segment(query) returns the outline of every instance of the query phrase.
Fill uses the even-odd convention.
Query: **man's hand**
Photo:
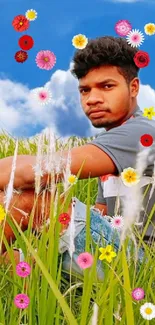
[[[25,189],[32,188],[34,187],[35,177],[34,171],[32,167],[36,164],[36,156],[26,155],[18,155],[17,158],[16,163],[16,167],[14,177],[14,182],[13,186],[14,188]],[[13,156],[11,156],[1,159],[0,160],[0,190],[4,190],[8,184],[9,183],[12,167],[13,160]]]
[[[31,212],[32,212],[36,198],[33,190],[26,190],[19,194],[15,193],[13,196],[10,203],[8,212],[9,212],[10,217],[13,216],[13,217],[20,226],[23,232],[24,231],[28,228],[28,226]],[[43,222],[49,218],[50,212],[51,194],[48,192],[46,192],[45,199],[45,208],[44,215],[42,215],[42,195],[38,196],[34,212],[34,215],[32,228],[37,230],[37,228],[38,230],[43,223]],[[4,229],[4,233],[8,242],[14,242],[15,238],[14,232],[7,222],[6,221]],[[4,208],[4,198],[5,194],[2,190],[0,193],[0,203]],[[2,246],[2,253],[3,251],[4,253],[5,249],[4,243]],[[23,216],[26,214],[27,214],[27,216]],[[25,213],[23,214],[22,211],[23,211]]]

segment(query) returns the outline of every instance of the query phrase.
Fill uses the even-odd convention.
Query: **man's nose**
[[[104,100],[103,95],[101,97],[101,92],[98,90],[91,90],[87,98],[86,103],[88,106],[91,105],[92,105],[98,102],[102,102],[103,104]]]

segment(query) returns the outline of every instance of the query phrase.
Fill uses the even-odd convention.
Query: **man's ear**
[[[130,84],[130,91],[131,95],[133,98],[137,97],[137,96],[139,92],[139,88],[140,84],[139,77],[138,79],[137,77],[133,79]]]

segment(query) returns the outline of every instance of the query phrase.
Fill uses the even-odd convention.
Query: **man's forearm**
[[[36,156],[28,155],[18,155],[17,158],[16,162],[16,166],[14,178],[14,182],[13,187],[16,188],[23,189],[27,189],[34,188],[35,184],[35,172],[33,168],[36,164]],[[8,157],[1,159],[0,160],[0,190],[4,190],[8,184],[9,183],[12,167],[13,160],[13,156],[9,157]],[[44,174],[41,178],[42,187],[45,187],[49,178],[50,181],[50,172],[44,170]],[[57,165],[59,165],[59,161],[61,154],[60,150],[54,154],[54,158],[57,163]],[[62,180],[63,174],[63,173],[59,172],[61,173],[55,174],[55,180],[57,180],[57,182]],[[63,158],[66,159],[67,157],[68,152],[64,150],[63,154]],[[43,164],[42,167],[45,168],[45,164]]]
[[[14,177],[14,188],[28,188],[33,187],[34,181],[34,172],[32,168],[32,165],[34,165],[36,161],[36,157],[35,156],[25,155],[18,155],[17,158],[16,163],[16,167]],[[1,159],[0,160],[0,190],[4,190],[8,184],[10,180],[11,170],[12,170],[13,156],[11,156]],[[26,184],[27,177],[28,173],[32,173],[31,174],[32,183]]]

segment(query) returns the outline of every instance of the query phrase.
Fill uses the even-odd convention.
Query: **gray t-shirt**
[[[116,166],[118,171],[118,177],[125,168],[131,167],[135,169],[137,155],[139,150],[140,137],[145,134],[150,134],[155,140],[155,121],[143,116],[143,113],[140,109],[138,105],[133,114],[134,118],[128,119],[125,124],[123,124],[108,131],[103,131],[97,135],[97,137],[92,141],[88,144],[93,144],[101,149],[112,159]],[[104,197],[104,182],[101,180],[105,177],[98,177],[98,192],[96,200],[96,203],[107,204],[107,214],[110,216],[114,216],[114,211],[116,199],[116,196],[108,197]],[[139,222],[144,221],[143,228],[147,221],[147,218],[155,202],[155,190],[146,211],[146,207],[148,200],[149,195],[151,188],[150,184],[149,189],[143,201],[143,206],[146,213],[144,218],[144,213],[145,212],[141,211],[140,216],[141,216]],[[154,160],[148,163],[147,167],[143,175],[152,177],[153,173],[154,164]],[[147,231],[144,239],[147,241],[149,236],[152,235],[153,228],[151,224]],[[155,147],[151,145],[151,153],[155,154]],[[153,224],[155,225],[155,214],[154,212],[152,219]],[[122,206],[120,206],[119,214],[122,214]],[[147,187],[147,185],[142,188],[143,193]]]

